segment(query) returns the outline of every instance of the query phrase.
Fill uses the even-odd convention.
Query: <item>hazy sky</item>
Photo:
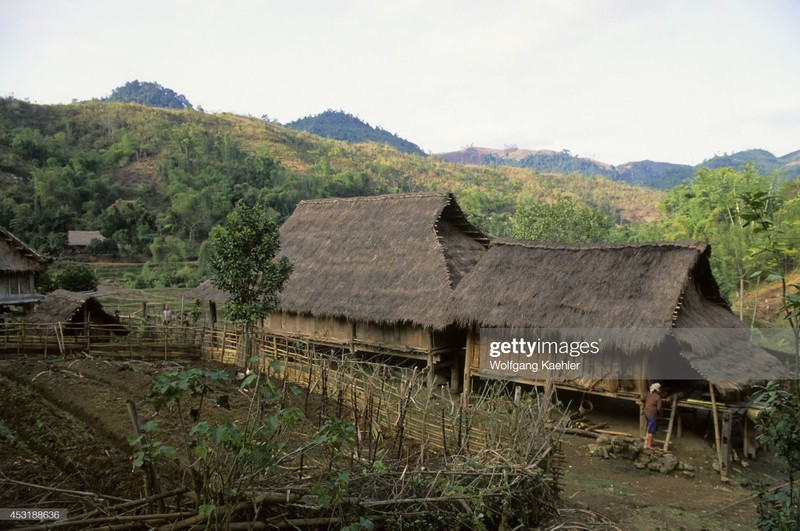
[[[716,154],[760,147],[780,156],[800,148],[800,1],[796,0],[340,0],[0,0],[0,94],[44,104],[103,97],[130,80],[154,81],[183,95],[207,112],[265,115],[282,123],[329,109],[340,109],[401,136],[434,153],[457,150],[468,145],[561,150],[615,164],[645,159],[695,164]]]

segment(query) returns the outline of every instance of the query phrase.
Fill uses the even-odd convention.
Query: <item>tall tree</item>
[[[215,226],[211,232],[211,250],[208,266],[213,285],[228,293],[230,297],[226,306],[227,317],[245,328],[245,347],[243,365],[249,361],[249,340],[253,325],[279,307],[278,296],[292,269],[292,265],[286,257],[277,257],[280,245],[277,223],[268,215],[266,207],[259,202],[250,208],[240,201],[228,215],[223,225]]]

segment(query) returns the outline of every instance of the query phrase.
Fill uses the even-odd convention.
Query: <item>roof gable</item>
[[[47,258],[37,252],[31,247],[12,234],[10,231],[0,227],[0,271],[12,271],[16,272],[29,271],[38,271],[43,269],[48,262]]]

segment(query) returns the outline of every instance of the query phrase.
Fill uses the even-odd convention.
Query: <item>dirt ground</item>
[[[39,357],[0,359],[0,507],[35,507],[62,501],[64,506],[87,493],[99,493],[111,500],[135,499],[144,496],[142,474],[132,469],[132,450],[126,439],[134,433],[127,406],[129,399],[138,404],[147,394],[152,374],[179,367],[174,362],[164,363],[123,360],[107,360],[83,357],[47,361]],[[735,462],[730,480],[724,484],[711,466],[715,455],[710,438],[700,431],[685,430],[683,438],[675,440],[674,451],[680,460],[694,465],[695,477],[636,469],[631,460],[591,457],[586,446],[593,440],[579,436],[566,436],[562,444],[567,467],[563,482],[563,505],[558,520],[548,526],[567,530],[570,522],[583,526],[572,529],[752,529],[755,515],[754,486],[759,481],[773,486],[784,479],[780,469],[763,457],[745,467]],[[586,417],[593,422],[608,422],[611,430],[639,433],[636,412],[622,410],[600,402]],[[235,418],[238,410],[243,416],[250,398],[235,391],[231,393],[232,411],[224,413]],[[142,423],[155,417],[153,409],[143,408],[139,411]],[[204,362],[205,368],[222,368],[234,374],[235,368]],[[161,415],[157,421],[169,429],[169,419]]]
[[[716,459],[713,425],[700,418],[696,425],[688,422],[680,439],[672,438],[671,449],[679,460],[691,464],[694,469],[693,478],[677,471],[667,474],[635,467],[632,461],[621,457],[605,459],[590,455],[588,449],[591,439],[575,435],[566,436],[563,443],[568,469],[565,475],[563,497],[568,513],[585,511],[601,513],[620,529],[711,530],[755,529],[754,522],[756,515],[754,496],[757,484],[776,485],[784,481],[786,476],[772,456],[762,453],[752,462],[732,461],[730,478],[724,483],[712,466]],[[585,416],[591,423],[608,422],[610,430],[638,434],[638,409],[635,405],[621,410],[618,403],[592,398],[595,408]],[[662,439],[666,436],[663,423],[656,437]]]

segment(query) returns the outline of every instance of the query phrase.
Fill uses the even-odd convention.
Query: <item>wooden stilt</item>
[[[663,448],[665,452],[669,451],[669,446],[673,428],[674,422],[676,415],[678,400],[678,396],[674,394],[672,402],[672,407],[666,437]]]
[[[717,455],[717,460],[720,471],[720,474],[723,474],[722,454],[720,433],[718,421],[718,412],[716,404],[715,395],[713,384],[709,381],[709,385],[712,407],[713,419],[715,435],[715,440]]]

